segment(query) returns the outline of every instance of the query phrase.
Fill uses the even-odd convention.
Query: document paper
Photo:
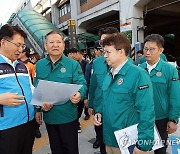
[[[133,125],[129,127],[119,130],[114,132],[116,139],[122,154],[132,154],[133,151],[138,137],[138,132],[137,128],[138,124],[134,125]],[[154,128],[154,147],[153,145],[152,150],[155,150],[160,148],[164,146],[163,145],[161,141],[161,139],[157,130],[155,126]]]
[[[64,104],[69,100],[70,96],[74,95],[82,86],[83,85],[71,84],[56,82],[41,80],[39,80],[39,82],[37,86],[34,91],[32,101],[31,99],[31,104],[41,106],[44,102],[48,102],[55,105]]]

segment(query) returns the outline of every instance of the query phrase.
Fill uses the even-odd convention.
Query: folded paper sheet
[[[138,124],[134,125],[133,125],[129,127],[119,130],[114,132],[116,139],[122,154],[132,154],[138,137],[138,133],[137,128]],[[161,139],[158,132],[156,127],[154,127],[154,147],[153,145],[152,150],[155,150],[160,148],[163,147],[163,143],[162,145]],[[147,142],[149,141],[146,141],[146,144],[148,144]],[[151,142],[150,140],[149,142]]]
[[[83,85],[71,84],[63,83],[48,81],[43,80],[39,80],[39,82],[37,86],[34,91],[32,101],[31,99],[31,104],[35,105],[42,106],[43,102],[48,102],[52,104],[57,105],[64,104],[69,100],[70,96],[74,95],[82,86]]]

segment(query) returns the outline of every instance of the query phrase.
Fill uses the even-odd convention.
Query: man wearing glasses
[[[26,35],[20,28],[16,26],[5,25],[0,28],[0,153],[5,154],[32,154],[32,147],[34,142],[35,134],[34,107],[30,103],[32,96],[31,84],[31,80],[28,71],[26,67],[22,62],[18,62],[17,60],[20,54],[25,47],[24,42]]]
[[[136,66],[129,61],[127,56],[130,49],[130,43],[127,37],[122,33],[115,33],[104,38],[102,44],[104,51],[104,56],[108,65],[112,67],[105,77],[102,86],[103,95],[102,110],[96,110],[96,113],[94,117],[94,121],[95,125],[99,126],[103,124],[103,132],[104,142],[106,146],[106,152],[109,154],[119,154],[121,153],[118,147],[118,144],[115,137],[114,132],[115,131],[125,128],[138,123],[138,140],[133,154],[148,154],[152,147],[152,142],[154,138],[154,106],[152,90],[152,85],[149,77],[147,73],[142,69]]]
[[[144,56],[147,62],[144,63],[139,66],[143,68],[149,73],[153,87],[153,89],[155,108],[155,112],[156,120],[155,122],[163,143],[164,143],[164,147],[155,151],[155,154],[166,154],[167,144],[166,144],[168,136],[168,134],[174,133],[176,131],[180,110],[180,95],[179,93],[180,89],[180,85],[178,73],[177,69],[161,59],[160,60],[160,56],[165,48],[163,48],[164,44],[164,40],[162,36],[158,34],[151,34],[146,37],[144,43]]]

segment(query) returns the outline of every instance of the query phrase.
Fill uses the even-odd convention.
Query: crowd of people
[[[114,134],[114,132],[128,127],[137,124],[138,138],[133,150],[133,154],[149,154],[152,149],[154,141],[154,127],[157,127],[163,146],[163,147],[154,151],[155,154],[166,154],[168,135],[174,133],[177,129],[178,120],[180,117],[180,85],[178,72],[177,68],[168,63],[163,53],[164,49],[164,38],[158,34],[152,34],[145,37],[143,50],[137,52],[139,59],[137,66],[129,56],[130,46],[130,41],[124,33],[119,32],[117,28],[111,27],[102,28],[99,31],[100,40],[95,42],[94,47],[95,57],[88,62],[83,57],[83,53],[77,48],[66,49],[67,57],[63,54],[65,47],[64,37],[59,31],[55,30],[50,31],[45,37],[44,47],[48,54],[47,57],[40,59],[37,53],[30,54],[30,49],[26,47],[25,43],[26,35],[19,27],[6,24],[0,28],[0,153],[5,154],[32,154],[32,149],[35,137],[41,137],[39,127],[44,121],[48,134],[52,154],[79,154],[78,141],[78,135],[81,131],[81,127],[79,119],[84,109],[85,116],[84,120],[88,120],[92,115],[94,121],[96,136],[96,140],[93,145],[94,149],[100,147],[100,154],[120,154],[121,152]],[[52,105],[51,102],[43,102],[42,106],[34,106],[30,103],[32,98],[33,90],[37,85],[39,80],[51,81],[65,83],[82,85],[79,91],[72,95],[65,104]]]

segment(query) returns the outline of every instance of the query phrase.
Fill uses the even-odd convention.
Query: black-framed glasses
[[[107,50],[105,50],[107,51],[103,50],[103,53],[108,55],[112,52]],[[115,49],[116,51],[121,50],[123,49]]]
[[[19,48],[21,47],[23,51],[26,47],[26,45],[22,45],[17,43],[15,43],[9,40],[4,38],[5,40],[13,44]]]
[[[157,48],[144,48],[143,51],[145,52],[149,51],[151,53]]]

